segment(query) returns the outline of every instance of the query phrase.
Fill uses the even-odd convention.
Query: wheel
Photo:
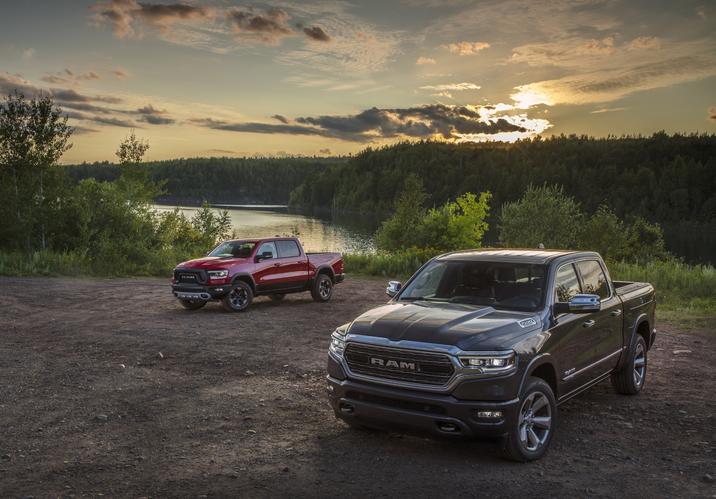
[[[236,281],[231,290],[222,300],[222,305],[225,310],[230,312],[243,311],[247,309],[251,303],[253,298],[253,293],[251,287],[246,283],[242,281]]]
[[[523,462],[535,460],[541,458],[547,450],[552,438],[557,413],[556,402],[552,389],[544,380],[534,377],[529,377],[520,399],[520,409],[515,421],[511,422],[508,434],[504,437],[502,450],[505,457],[512,460]]]
[[[179,301],[184,308],[190,310],[196,310],[201,308],[205,306],[207,302],[208,301],[202,300],[184,300],[180,299]]]
[[[270,294],[269,297],[272,301],[281,301],[285,298],[285,294]]]
[[[319,274],[316,279],[312,288],[311,293],[314,300],[318,302],[324,302],[329,301],[332,295],[333,284],[332,280],[330,276],[326,274]]]
[[[629,350],[629,358],[620,371],[612,374],[611,379],[614,389],[621,394],[633,395],[639,393],[644,385],[647,369],[647,350],[645,341],[641,335],[636,334]]]

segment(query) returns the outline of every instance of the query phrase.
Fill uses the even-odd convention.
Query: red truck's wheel
[[[231,291],[222,299],[222,305],[225,310],[233,312],[246,310],[251,304],[253,297],[253,293],[251,287],[246,283],[242,281],[238,281],[234,283]]]
[[[326,274],[319,274],[315,281],[311,291],[312,296],[314,300],[318,302],[324,302],[329,301],[332,295],[333,282],[330,276]]]

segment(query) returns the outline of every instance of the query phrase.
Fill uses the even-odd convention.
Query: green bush
[[[414,176],[407,176],[403,189],[396,202],[394,215],[385,221],[376,233],[376,244],[379,249],[386,251],[403,251],[410,248],[430,248],[446,251],[468,248],[477,248],[481,246],[483,236],[489,226],[485,220],[489,212],[490,192],[484,192],[478,197],[471,193],[466,193],[460,196],[453,202],[448,202],[437,208],[425,210],[423,204],[427,196],[420,181]]]
[[[520,248],[536,248],[541,244],[548,248],[573,248],[577,247],[579,231],[584,217],[576,201],[565,194],[562,186],[547,186],[535,187],[530,185],[520,200],[503,205],[500,220],[500,241],[504,246]]]

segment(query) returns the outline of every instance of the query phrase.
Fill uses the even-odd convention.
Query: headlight
[[[228,270],[216,270],[212,271],[208,271],[209,278],[212,279],[221,279],[226,278],[228,274]]]
[[[514,351],[510,353],[491,355],[477,355],[461,356],[460,361],[465,368],[480,370],[486,373],[497,373],[511,370],[515,365],[515,356]]]
[[[331,341],[329,347],[329,351],[336,355],[338,357],[342,357],[346,344],[345,340],[348,324],[341,326],[334,331],[331,336]]]

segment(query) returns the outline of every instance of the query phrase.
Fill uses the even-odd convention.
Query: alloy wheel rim
[[[634,356],[634,361],[633,374],[634,382],[635,386],[640,387],[643,383],[645,374],[646,366],[646,357],[643,345],[640,343],[638,343],[636,349]]]
[[[550,403],[545,394],[538,392],[532,392],[523,402],[520,410],[518,430],[520,440],[524,448],[531,452],[536,451],[544,445],[548,438],[551,432],[552,412]]]
[[[324,279],[320,282],[319,287],[319,293],[322,298],[327,298],[329,295],[331,290],[331,286],[329,281],[326,279]]]
[[[247,302],[248,297],[245,289],[240,288],[236,288],[231,291],[230,301],[232,305],[236,308],[240,308],[244,307]]]

